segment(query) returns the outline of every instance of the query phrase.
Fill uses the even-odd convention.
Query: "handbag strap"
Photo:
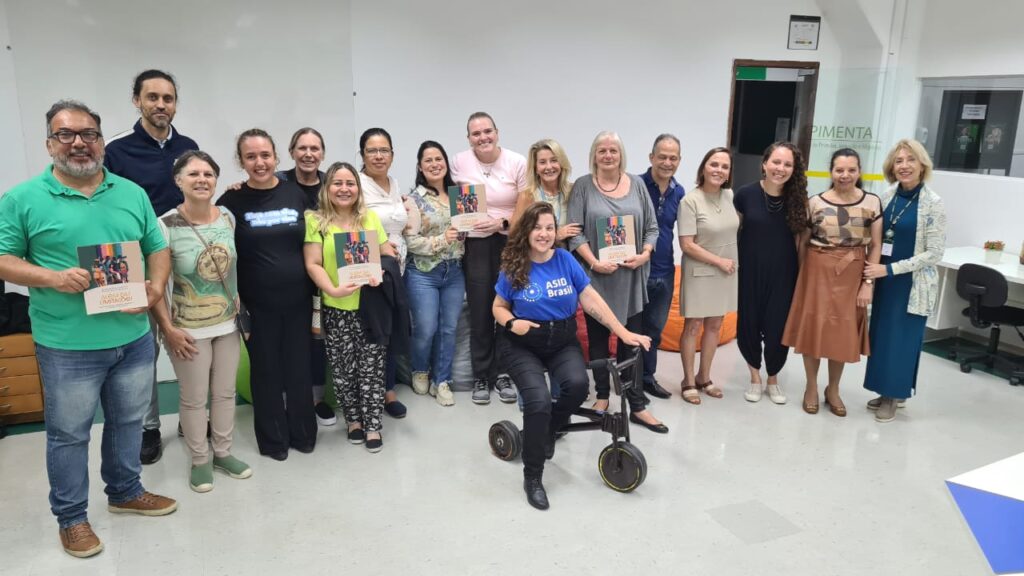
[[[204,246],[205,251],[210,254],[210,257],[218,274],[218,276],[225,291],[225,295],[230,295],[230,291],[226,283],[226,274],[220,268],[219,264],[213,254],[207,241],[199,232],[193,223],[184,215],[179,207],[177,211],[182,220],[186,222]],[[240,312],[238,304],[232,299],[232,305],[234,306],[236,314]],[[218,220],[223,216],[218,211]]]

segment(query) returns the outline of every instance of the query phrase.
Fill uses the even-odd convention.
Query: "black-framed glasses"
[[[79,136],[83,142],[89,144],[95,143],[102,137],[102,133],[96,130],[91,129],[79,131],[65,130],[63,129],[49,135],[49,138],[52,138],[63,144],[72,144]]]

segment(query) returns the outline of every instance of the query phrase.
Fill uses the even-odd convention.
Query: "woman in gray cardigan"
[[[605,301],[618,320],[632,332],[640,332],[643,309],[647,302],[646,288],[650,258],[657,240],[658,225],[653,206],[642,179],[625,172],[626,161],[624,148],[618,135],[613,132],[601,132],[594,139],[590,153],[591,173],[576,180],[571,192],[568,213],[569,222],[582,224],[582,233],[569,239],[569,247],[585,264],[593,286]],[[610,217],[633,216],[633,239],[638,252],[621,263],[600,260],[600,247],[598,239],[608,227]],[[646,398],[638,384],[628,394],[631,421],[659,433],[666,433],[669,429],[646,409]],[[609,330],[587,309],[586,314],[590,359],[608,357]],[[607,410],[610,395],[609,376],[606,369],[593,369],[597,398],[594,409]],[[619,341],[616,357],[621,361],[632,357],[636,349]],[[631,373],[626,373],[624,379],[632,379]]]
[[[876,421],[889,422],[895,418],[897,408],[914,392],[927,317],[934,308],[938,291],[938,276],[935,266],[944,254],[946,216],[941,198],[925,184],[932,172],[932,162],[923,146],[914,139],[899,140],[883,162],[883,172],[888,182],[895,184],[882,196],[883,216],[883,246],[881,263],[867,264],[863,272],[865,279],[877,279],[872,307],[869,334],[872,349],[866,368],[864,388],[879,393],[879,397],[868,402],[868,408],[876,411]]]

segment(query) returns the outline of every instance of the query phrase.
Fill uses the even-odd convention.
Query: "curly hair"
[[[550,214],[554,220],[557,229],[557,216],[551,204],[544,202],[535,202],[525,209],[509,234],[507,243],[502,252],[501,261],[501,270],[505,272],[506,276],[514,289],[523,289],[528,285],[531,268],[529,237],[542,214]]]
[[[806,168],[801,151],[793,143],[786,141],[777,141],[767,147],[762,158],[762,177],[766,177],[764,166],[776,149],[782,148],[789,150],[793,157],[793,172],[791,176],[783,185],[782,190],[786,211],[786,223],[793,235],[799,235],[811,226],[807,214],[808,202]]]

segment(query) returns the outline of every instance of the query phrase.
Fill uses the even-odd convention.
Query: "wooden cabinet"
[[[8,424],[43,421],[43,392],[35,355],[35,346],[30,334],[14,334],[0,337],[0,422]]]

